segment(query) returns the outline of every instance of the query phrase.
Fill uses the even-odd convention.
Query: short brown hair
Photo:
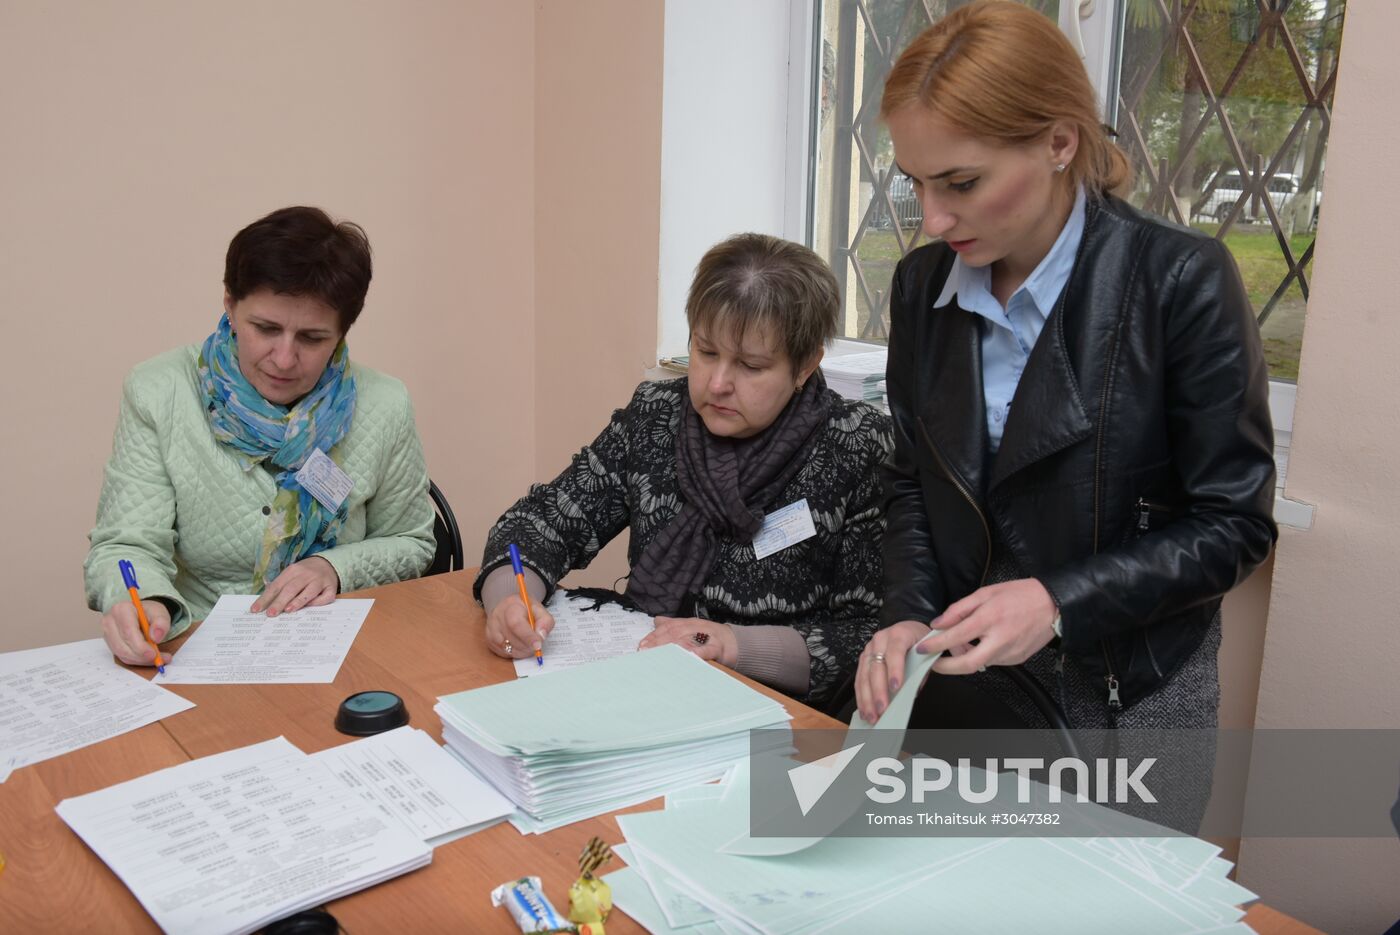
[[[836,333],[841,299],[837,282],[828,265],[815,252],[799,244],[759,233],[744,233],[730,237],[709,249],[698,263],[685,307],[690,333],[700,327],[731,332],[740,340],[751,327],[768,328],[777,336],[795,370],[812,360]]]
[[[919,35],[901,54],[887,77],[881,104],[882,118],[914,103],[930,108],[962,132],[1006,145],[1023,145],[1042,138],[1058,120],[1078,127],[1079,147],[1065,174],[1071,185],[1083,184],[1092,195],[1121,192],[1131,180],[1131,170],[1125,155],[1108,137],[1099,119],[1095,94],[1079,56],[1055,24],[1044,15],[1011,0],[977,0],[952,12]]]
[[[296,206],[279,209],[241,229],[231,240],[226,257],[224,284],[233,301],[240,301],[253,292],[266,288],[280,294],[312,297],[337,311],[342,332],[347,332],[362,310],[372,274],[370,245],[362,227],[349,221],[336,222],[320,208]]]

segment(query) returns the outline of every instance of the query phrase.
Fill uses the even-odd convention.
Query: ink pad
[[[403,700],[393,692],[373,690],[356,693],[348,697],[340,704],[335,720],[335,728],[342,733],[354,736],[369,736],[408,724],[409,717]]]
[[[312,909],[297,913],[272,923],[263,930],[263,935],[336,935],[339,931],[338,923],[334,916],[323,909]]]

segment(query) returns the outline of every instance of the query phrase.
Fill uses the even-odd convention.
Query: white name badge
[[[300,485],[328,510],[336,512],[353,488],[353,480],[324,452],[318,448],[313,450],[295,476]]]
[[[761,528],[752,541],[756,559],[761,559],[814,536],[816,531],[808,504],[805,498],[766,515]]]

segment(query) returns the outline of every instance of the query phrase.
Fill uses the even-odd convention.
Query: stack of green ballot
[[[1240,905],[1256,897],[1227,878],[1232,865],[1220,857],[1220,847],[1192,837],[832,837],[812,843],[791,839],[747,839],[751,780],[745,763],[720,782],[667,795],[665,810],[618,816],[627,843],[614,849],[630,866],[606,876],[616,906],[652,933],[796,935],[843,931],[854,925],[867,932],[1127,932],[1163,935],[1249,935]]]
[[[720,777],[732,765],[750,754],[750,730],[785,728],[790,717],[782,706],[676,646],[669,645],[558,672],[546,678],[521,679],[441,697],[437,706],[447,748],[517,805],[519,812],[511,820],[521,832],[538,833],[647,800],[663,793]],[[763,735],[770,747],[790,744],[786,730]]]

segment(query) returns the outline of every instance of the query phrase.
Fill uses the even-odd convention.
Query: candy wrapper
[[[611,890],[608,884],[595,876],[594,872],[612,857],[612,850],[601,839],[594,837],[587,844],[579,859],[581,877],[573,883],[569,890],[570,905],[569,919],[580,924],[580,932],[585,924],[593,924],[605,922],[612,908]],[[601,930],[599,926],[593,925],[594,935]]]
[[[498,886],[491,893],[492,906],[505,906],[523,933],[551,932],[563,930],[573,931],[574,927],[565,919],[559,915],[542,891],[540,877],[525,877]]]

